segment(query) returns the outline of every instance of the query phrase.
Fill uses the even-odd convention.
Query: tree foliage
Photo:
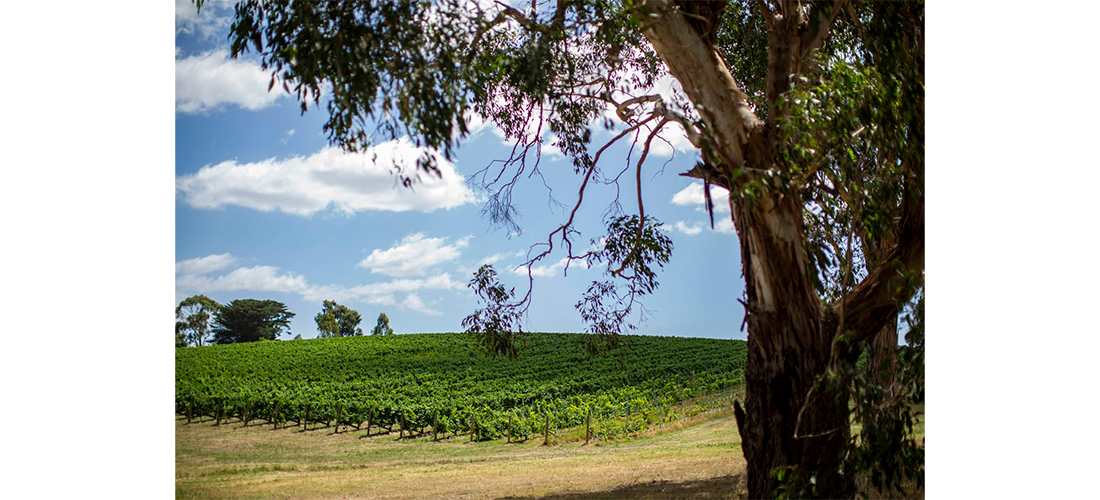
[[[582,299],[575,306],[587,327],[584,338],[587,353],[593,355],[621,348],[620,337],[638,327],[629,319],[635,308],[644,309],[640,299],[656,290],[658,283],[653,265],[660,269],[669,261],[673,247],[671,240],[661,229],[662,224],[650,217],[643,226],[638,216],[623,216],[612,220],[609,224],[607,236],[601,240],[593,240],[593,245],[603,244],[601,249],[588,253],[586,262],[590,268],[602,263],[607,265],[605,273],[609,279],[593,281]],[[625,281],[624,285],[619,285],[617,279]]]
[[[217,302],[203,295],[196,295],[184,299],[176,308],[176,335],[183,338],[185,345],[202,346],[211,330],[211,322],[221,307]],[[180,341],[177,338],[177,348]]]
[[[355,310],[339,304],[334,301],[324,300],[322,311],[315,316],[320,338],[359,336],[363,335],[363,331],[358,326],[362,319],[360,314]]]
[[[213,330],[215,343],[223,344],[250,342],[255,342],[261,340],[276,340],[279,334],[285,331],[289,331],[289,321],[295,314],[288,311],[285,304],[273,300],[237,299],[225,305],[216,313]]]
[[[187,347],[188,343],[186,339],[185,332],[188,323],[181,321],[177,321],[175,327],[175,347],[178,348],[183,347]]]
[[[491,264],[485,264],[478,269],[468,284],[478,298],[478,303],[483,306],[462,320],[462,327],[483,349],[494,357],[499,356],[515,359],[518,354],[518,340],[523,334],[521,319],[523,311],[520,305],[511,302],[515,295],[514,288],[508,289],[498,281],[497,274]]]
[[[389,320],[388,316],[384,313],[380,313],[376,325],[371,332],[372,335],[393,335],[394,331],[389,324]]]

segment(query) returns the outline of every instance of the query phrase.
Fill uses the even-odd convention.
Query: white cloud
[[[682,221],[678,221],[670,228],[670,232],[673,229],[687,235],[696,235],[702,232],[705,226],[701,223],[697,222],[689,226]]]
[[[448,273],[437,275],[422,279],[398,279],[387,282],[366,284],[350,287],[335,285],[311,285],[303,276],[290,272],[280,272],[280,268],[273,266],[242,267],[216,278],[202,275],[223,268],[235,259],[227,253],[177,262],[176,293],[177,302],[190,295],[226,291],[272,292],[295,293],[308,301],[335,300],[339,302],[349,302],[358,301],[374,305],[391,306],[398,304],[394,296],[397,292],[408,294],[401,304],[408,309],[431,315],[442,314],[425,305],[415,293],[421,290],[442,290],[461,291],[465,289],[464,285],[454,281]]]
[[[194,258],[181,261],[176,263],[176,274],[188,274],[199,275],[223,269],[234,263],[237,259],[227,252],[223,254],[211,255],[204,257]]]
[[[401,305],[405,308],[425,314],[435,316],[442,315],[442,312],[430,308],[422,301],[418,295],[414,293],[409,293]]]
[[[204,39],[219,37],[223,38],[227,35],[230,24],[230,11],[235,0],[207,0],[201,10],[197,9],[192,0],[176,0],[175,5],[176,34],[194,35]]]
[[[734,224],[732,219],[728,217],[724,217],[720,219],[716,218],[714,230],[721,233],[728,234],[736,234],[736,228]]]
[[[682,221],[678,221],[670,226],[663,226],[659,229],[667,233],[671,233],[675,231],[691,236],[699,234],[705,229],[710,229],[709,221],[698,221],[690,225]],[[736,228],[731,218],[727,217],[716,217],[715,219],[713,231],[725,234],[736,234]]]
[[[227,274],[213,279],[203,276],[188,274],[177,276],[177,288],[192,289],[203,292],[226,291],[237,291],[290,292],[302,294],[309,290],[309,286],[304,277],[291,273],[279,274],[279,268],[272,266],[255,266],[248,268],[239,268]]]
[[[546,266],[536,266],[532,268],[530,274],[534,277],[543,277],[545,278],[554,276],[565,269],[566,265],[570,260],[564,257],[552,265]],[[568,264],[570,269],[588,269],[587,261],[583,260],[575,260]],[[516,274],[526,276],[528,271],[526,266],[519,266],[512,271]]]
[[[493,254],[482,259],[474,266],[478,268],[481,266],[487,264],[495,264],[505,259],[511,258],[522,257],[526,254],[526,251],[522,250],[513,253],[506,252]]]
[[[730,215],[729,198],[729,192],[724,188],[711,185],[711,195],[714,206],[714,231],[725,234],[736,234],[735,226]],[[704,186],[702,182],[694,182],[675,194],[671,200],[673,204],[684,206],[695,206],[697,211],[702,212],[706,211],[704,195]],[[710,229],[710,221],[706,221],[696,222],[690,225],[682,221],[677,221],[668,231],[675,230],[688,235],[697,235],[704,229]]]
[[[411,189],[400,186],[392,170],[396,164],[406,172],[414,172],[416,161],[426,152],[403,138],[380,144],[363,153],[349,153],[334,147],[327,147],[308,157],[295,156],[281,160],[271,159],[241,164],[232,160],[202,167],[198,172],[177,178],[176,184],[186,203],[195,208],[213,209],[233,205],[264,211],[278,210],[295,215],[309,216],[332,205],[335,210],[350,215],[359,211],[374,210],[399,212],[413,210],[429,212],[442,208],[449,209],[477,200],[452,164],[437,153],[427,153],[434,156],[443,177],[423,174]]]
[[[289,140],[294,136],[296,132],[295,129],[291,129],[286,132],[286,133],[282,139],[280,139],[280,142],[285,145],[288,144]]]
[[[377,273],[395,277],[421,276],[425,275],[430,267],[457,259],[461,253],[461,249],[467,247],[471,237],[469,236],[460,239],[452,245],[444,245],[445,238],[425,238],[422,233],[414,233],[404,237],[401,242],[386,250],[375,249],[370,255],[358,263],[357,267],[369,269],[372,273]]]
[[[697,149],[689,140],[682,126],[679,122],[671,122],[664,126],[659,134],[651,143],[649,155],[657,157],[668,157],[673,155],[674,150],[682,152],[692,151]],[[641,144],[648,136],[648,131],[642,135]],[[652,130],[647,125],[647,129]]]
[[[671,200],[673,204],[684,206],[696,206],[699,211],[705,211],[705,201],[702,182],[694,182],[675,194]],[[711,185],[711,196],[715,213],[729,213],[729,192],[724,188],[715,185]]]
[[[394,297],[394,293],[410,293],[422,290],[444,290],[459,291],[466,289],[464,285],[453,280],[448,272],[422,279],[397,279],[386,282],[366,284],[352,287],[347,287],[335,285],[313,286],[308,286],[300,292],[305,300],[320,301],[326,299],[340,301],[361,301],[377,305],[392,305],[396,303]]]
[[[202,113],[217,109],[226,104],[232,104],[248,110],[258,110],[273,104],[278,98],[288,96],[278,80],[269,92],[270,74],[261,68],[257,62],[237,59],[230,59],[228,49],[221,48],[175,60],[176,94],[176,111],[183,113]]]

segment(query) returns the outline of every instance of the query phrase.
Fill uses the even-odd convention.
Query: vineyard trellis
[[[426,334],[383,337],[362,337],[185,348],[177,349],[176,411],[191,423],[209,417],[218,424],[234,419],[241,423],[286,427],[290,422],[301,430],[332,428],[334,433],[352,428],[368,437],[392,433],[396,426],[399,437],[432,435],[432,439],[465,436],[476,441],[500,438],[523,441],[540,434],[548,444],[552,430],[586,425],[591,417],[596,429],[585,433],[594,439],[611,439],[732,405],[732,388],[738,386],[744,361],[743,341],[670,337],[630,336],[626,351],[603,358],[588,358],[575,334],[529,334],[527,351],[516,361],[486,358],[461,334]]]

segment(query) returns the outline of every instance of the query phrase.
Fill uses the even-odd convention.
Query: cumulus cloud
[[[370,255],[358,263],[357,267],[369,269],[372,273],[377,273],[395,277],[422,276],[427,274],[429,268],[439,264],[457,259],[461,253],[461,249],[467,247],[471,237],[469,236],[460,239],[452,245],[447,245],[444,238],[427,238],[421,233],[415,233],[406,236],[398,243],[386,250],[375,249]]]
[[[429,308],[416,293],[409,293],[401,305],[405,308],[425,314],[435,316],[442,315],[442,312]]]
[[[220,254],[177,262],[176,291],[177,302],[188,295],[226,291],[270,292],[295,293],[308,301],[335,300],[339,302],[361,302],[374,305],[389,306],[397,305],[395,294],[404,293],[407,297],[399,304],[409,309],[426,314],[435,315],[440,313],[424,304],[415,292],[422,290],[441,290],[461,291],[465,289],[464,285],[453,280],[449,274],[445,273],[421,279],[397,279],[386,282],[365,284],[351,287],[336,285],[312,285],[302,275],[281,271],[279,267],[262,265],[238,268],[226,274],[214,277],[207,276],[211,272],[223,269],[236,260],[229,254]]]
[[[302,293],[310,288],[304,277],[291,273],[279,273],[279,268],[272,266],[255,266],[253,267],[241,267],[229,273],[215,278],[194,274],[181,274],[177,276],[177,288],[192,289],[200,292],[237,291],[291,292]]]
[[[684,206],[695,206],[700,211],[706,211],[704,192],[704,187],[702,182],[694,182],[675,194],[671,200],[673,204]],[[711,185],[711,196],[715,213],[729,213],[729,192],[724,188]]]
[[[207,0],[201,10],[197,8],[192,0],[176,0],[175,7],[176,33],[196,36],[202,39],[212,39],[216,37],[225,37],[228,32],[231,10],[235,0]]]
[[[689,225],[683,221],[676,221],[672,226],[663,226],[659,229],[667,233],[678,232],[686,235],[693,236],[699,234],[705,229],[710,229],[709,222],[702,222],[698,221]],[[736,228],[731,218],[727,217],[717,218],[716,216],[713,231],[725,234],[736,234]]]
[[[725,234],[736,234],[736,228],[730,216],[729,193],[726,189],[711,185],[711,195],[715,214],[713,231]],[[693,207],[701,213],[706,211],[703,182],[694,182],[672,196],[671,202],[676,205]],[[697,235],[704,229],[710,229],[709,220],[701,222],[697,221],[689,225],[683,221],[678,221],[668,228],[667,232],[677,231],[687,235]]]
[[[416,161],[426,152],[404,138],[379,144],[362,153],[349,153],[334,147],[327,147],[308,157],[297,156],[279,160],[275,158],[242,164],[232,160],[202,167],[198,172],[177,178],[176,185],[185,202],[194,208],[213,209],[234,205],[264,211],[276,210],[302,216],[309,216],[332,205],[335,211],[350,215],[360,211],[374,210],[399,212],[413,210],[429,212],[442,208],[448,209],[476,201],[474,194],[465,184],[452,163],[433,152],[442,176],[424,175],[411,189],[400,186],[392,171],[395,164],[407,172],[414,172]]]
[[[282,89],[280,81],[269,91],[270,74],[262,69],[258,62],[236,59],[230,59],[228,49],[220,48],[203,53],[175,60],[176,91],[176,111],[187,114],[202,113],[218,109],[225,105],[234,105],[247,110],[258,110],[271,105],[279,98],[289,95]]]
[[[181,261],[176,263],[176,273],[183,275],[200,275],[223,269],[233,264],[237,259],[227,252],[223,254],[211,255],[204,257],[194,258]]]
[[[701,223],[697,222],[689,226],[682,221],[677,221],[674,225],[668,228],[669,233],[674,230],[687,235],[696,235],[702,232],[705,226]]]
[[[394,293],[409,293],[421,290],[445,290],[460,291],[464,289],[464,285],[453,280],[448,272],[422,279],[397,279],[387,282],[360,285],[353,287],[346,287],[331,285],[310,287],[301,294],[306,300],[317,301],[325,299],[340,301],[349,301],[356,300],[379,305],[392,305],[396,303],[394,297]]]
[[[564,257],[552,265],[534,266],[531,270],[531,275],[535,277],[551,277],[556,275],[564,270],[568,262],[569,269],[577,269],[575,268],[587,269],[588,265],[586,261],[582,260],[575,260],[570,263],[568,258]],[[526,276],[528,271],[526,266],[519,266],[512,271],[516,274]]]
[[[720,219],[716,218],[714,230],[721,233],[726,234],[736,234],[736,229],[732,219],[728,217],[725,217]]]
[[[486,257],[480,260],[475,266],[479,268],[484,265],[489,264],[494,264],[506,258],[513,257],[513,256],[518,257],[523,255],[522,251],[516,254],[506,253],[497,253]]]

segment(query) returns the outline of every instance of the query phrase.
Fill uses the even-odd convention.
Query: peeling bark
[[[683,14],[667,0],[651,0],[640,5],[642,11],[656,20],[649,23],[644,33],[676,78],[708,126],[714,143],[711,149],[726,166],[727,171],[740,167],[752,168],[761,164],[758,136],[763,133],[763,123],[750,109],[746,97],[719,55],[704,39]]]

